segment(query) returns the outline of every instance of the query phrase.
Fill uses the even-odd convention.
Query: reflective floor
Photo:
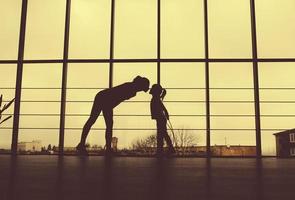
[[[101,157],[88,157],[66,156],[62,158],[55,156],[20,156],[13,158],[8,155],[0,155],[0,199],[40,200],[67,199],[71,200],[82,199],[94,199],[143,200],[182,199],[186,200],[195,199],[224,199],[228,200],[235,199],[264,199],[268,200],[277,199],[295,199],[295,159],[287,159],[265,158],[260,161],[252,158],[247,159],[233,158],[214,158],[210,160],[203,158],[172,158],[168,159],[120,157],[108,159]]]

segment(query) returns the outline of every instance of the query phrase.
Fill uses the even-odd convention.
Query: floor
[[[177,199],[190,200],[195,199],[242,200],[246,199],[269,200],[295,199],[295,159],[286,159],[266,158],[259,160],[252,158],[213,158],[209,161],[205,158],[168,158],[160,159],[154,158],[122,157],[106,158],[98,156],[83,157],[73,156],[67,156],[60,158],[56,156],[19,156],[15,158],[5,155],[0,155],[0,199],[35,200],[52,200],[67,199],[72,200],[85,199],[106,200],[110,199],[127,200],[150,200]]]

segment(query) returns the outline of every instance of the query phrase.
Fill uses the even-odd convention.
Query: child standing
[[[157,126],[157,155],[159,155],[163,154],[163,150],[164,140],[164,138],[166,142],[168,147],[168,153],[170,154],[175,153],[175,150],[172,144],[172,142],[167,132],[167,120],[169,120],[169,114],[162,101],[162,99],[166,93],[166,90],[162,88],[160,84],[154,84],[151,89],[150,94],[152,95],[151,104],[150,102],[151,115],[152,119],[156,120]]]

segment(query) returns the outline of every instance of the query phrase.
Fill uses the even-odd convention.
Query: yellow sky
[[[211,115],[252,115],[245,117],[211,117],[211,129],[250,129],[255,128],[252,63],[210,63],[210,95],[211,101],[248,101],[243,103],[211,103]],[[162,0],[161,9],[161,58],[204,58],[204,41],[203,0]],[[114,58],[157,58],[157,0],[117,0],[115,17]],[[252,54],[251,38],[250,9],[249,0],[208,0],[209,20],[209,54],[211,58],[251,58]],[[110,27],[110,0],[72,0],[70,35],[69,58],[91,58],[109,59]],[[262,58],[288,58],[295,57],[295,16],[295,0],[256,0],[258,55]],[[65,8],[65,0],[29,0],[26,36],[25,59],[62,59],[63,47]],[[205,63],[161,63],[161,81],[163,86],[169,88],[166,101],[205,101],[205,95],[205,70]],[[22,89],[22,101],[60,101],[62,64],[24,64],[23,83],[24,88],[38,87],[38,90]],[[69,64],[67,101],[91,101],[100,88],[108,88],[109,64]],[[15,60],[17,56],[21,4],[21,0],[0,0],[0,60],[8,59]],[[45,127],[59,128],[60,102],[42,103],[30,103],[22,102],[21,107],[21,114],[54,114],[58,116],[21,116],[20,127],[39,128]],[[259,83],[262,88],[295,87],[295,63],[259,63]],[[146,63],[114,64],[113,84],[117,85],[132,80],[135,75],[147,76],[153,84],[157,81],[157,63]],[[224,144],[226,139],[228,144],[255,145],[255,131],[212,131],[211,139],[212,144]],[[66,116],[66,127],[81,129],[86,120],[91,108],[91,102],[68,102],[66,114],[83,114],[87,116]],[[164,103],[172,115],[205,115],[206,110],[204,102],[183,103],[168,103]],[[19,141],[30,141],[34,139],[41,139],[44,145],[51,144],[58,145],[58,130],[27,130],[20,130]],[[148,117],[115,117],[114,128],[153,128],[156,124]],[[204,116],[194,117],[170,117],[175,128],[206,129],[206,120]],[[283,129],[294,128],[294,117],[261,117],[262,129]],[[261,115],[295,114],[295,104],[272,103],[261,103]],[[260,89],[260,97],[262,101],[293,101],[295,97],[290,90],[274,90]],[[0,88],[15,87],[16,65],[0,64]],[[135,103],[125,102],[115,109],[115,114],[149,114],[149,103]],[[119,137],[119,147],[128,147],[134,139],[150,135],[152,131],[114,131],[114,135]],[[273,154],[275,146],[273,131],[262,131],[263,154]],[[74,146],[79,140],[81,130],[65,130],[65,146]],[[11,129],[0,129],[0,147],[9,147],[11,139]],[[91,131],[88,141],[92,144],[104,144],[104,131]],[[0,89],[6,100],[13,98],[14,89]],[[205,131],[193,131],[199,138],[199,145],[205,145]],[[150,95],[143,93],[131,100],[150,101]],[[102,116],[93,127],[103,128],[104,124]],[[12,127],[12,119],[3,126]],[[176,88],[200,88],[181,90]],[[215,88],[233,88],[225,90]],[[8,112],[13,113],[13,106]]]

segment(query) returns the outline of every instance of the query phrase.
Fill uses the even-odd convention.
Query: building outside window
[[[290,141],[291,143],[295,143],[295,133],[290,133],[289,138],[290,136]]]

